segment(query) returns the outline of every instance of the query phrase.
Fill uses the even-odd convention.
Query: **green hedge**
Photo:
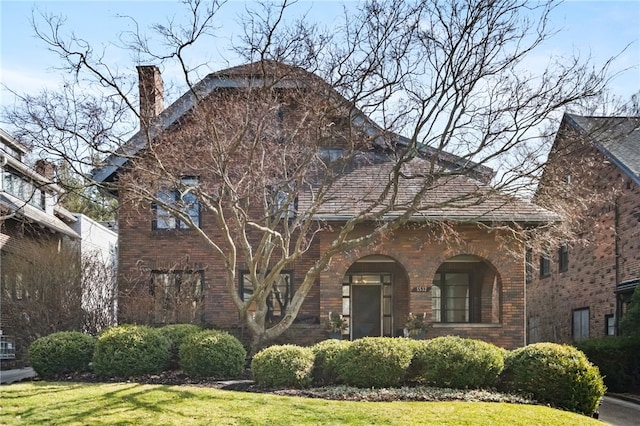
[[[60,374],[88,371],[93,356],[95,340],[92,336],[78,332],[72,331],[70,332],[58,332],[38,339],[32,342],[28,349],[30,362],[35,372],[42,378],[52,378]]]
[[[168,339],[170,343],[170,347],[169,351],[170,355],[166,367],[169,370],[175,370],[179,368],[179,349],[185,338],[190,335],[200,332],[202,328],[193,324],[171,324],[159,328],[160,333]]]
[[[252,374],[257,384],[264,386],[272,386],[277,387],[286,386],[290,386],[298,388],[305,387],[312,383],[314,362],[314,353],[310,348],[293,345],[276,345],[264,349],[256,354],[253,358],[251,365]]]
[[[576,347],[584,353],[592,363],[596,365],[599,369],[604,378],[604,382],[610,392],[630,393],[640,393],[640,337],[606,337],[598,339],[592,339],[576,343]]]
[[[501,385],[503,390],[528,395],[539,402],[549,404],[555,407],[583,414],[590,415],[596,411],[606,390],[602,378],[597,367],[590,363],[584,354],[573,346],[551,343],[537,343],[511,351],[505,359],[505,369],[501,378]]]
[[[179,352],[180,365],[186,374],[193,377],[213,377],[222,378],[238,376],[243,372],[246,358],[246,350],[237,338],[223,331],[207,330],[187,335],[180,347]]]
[[[341,352],[346,350],[350,346],[351,342],[347,340],[330,339],[319,342],[311,347],[315,357],[314,363],[313,374],[314,383],[321,385],[329,385],[339,383],[338,374],[338,361]]]
[[[395,387],[401,384],[404,380],[414,354],[414,344],[411,339],[378,337],[366,337],[354,341],[345,350],[338,353],[336,360],[339,380],[346,384],[358,387],[369,388]]]
[[[97,339],[93,360],[94,370],[99,376],[114,377],[127,377],[146,374],[158,373],[163,371],[169,357],[170,341],[161,334],[159,330],[147,326],[129,325],[123,325],[107,329]]]
[[[493,386],[504,367],[503,350],[495,345],[479,340],[463,338],[456,336],[444,336],[420,342],[412,362],[412,374],[415,380],[421,383],[439,387],[463,388],[485,388]]]

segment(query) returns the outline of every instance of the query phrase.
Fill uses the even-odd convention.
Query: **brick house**
[[[330,312],[342,314],[349,324],[343,337],[353,339],[365,336],[402,336],[408,313],[419,313],[432,323],[429,337],[452,334],[489,341],[510,349],[525,343],[525,248],[521,241],[512,237],[515,226],[533,226],[553,220],[556,216],[534,204],[495,193],[488,184],[494,172],[479,165],[464,174],[452,173],[431,191],[407,223],[371,243],[340,252],[319,273],[302,304],[295,322],[279,340],[308,344],[327,338],[325,323]],[[162,80],[156,67],[139,67],[142,130],[121,147],[120,154],[111,156],[102,168],[95,170],[92,178],[106,185],[113,184],[112,191],[119,197],[119,322],[136,321],[158,324],[187,321],[239,331],[239,315],[226,286],[226,271],[222,260],[200,236],[152,202],[133,202],[134,195],[124,183],[134,167],[132,160],[149,156],[147,142],[165,137],[168,145],[182,144],[179,150],[154,142],[155,161],[163,162],[163,149],[189,157],[190,139],[179,139],[178,133],[190,127],[190,112],[201,102],[220,104],[217,97],[223,91],[248,91],[253,80],[269,77],[263,65],[256,63],[212,73],[166,109],[162,106]],[[377,142],[383,132],[367,117],[359,111],[332,119],[341,132],[355,128],[363,141],[363,149],[341,173],[332,187],[331,201],[315,209],[313,219],[325,226],[313,236],[308,250],[281,274],[277,299],[289,297],[319,256],[328,250],[343,223],[367,205],[363,194],[376,194],[390,177],[389,145]],[[407,167],[423,171],[436,164],[450,171],[469,166],[456,156],[424,149]],[[195,197],[183,214],[213,239],[220,236],[210,212]],[[272,86],[283,97],[289,90],[319,78],[302,70],[277,64],[277,69],[291,73]],[[173,157],[188,170],[177,170],[186,184],[205,183],[206,169],[198,170],[187,158]],[[340,133],[318,148],[320,156],[339,158],[343,148]],[[252,295],[239,259],[237,292],[244,298]],[[312,204],[310,190],[294,201],[298,215],[307,212]],[[186,286],[192,297],[184,312],[171,303]],[[352,231],[358,234],[385,223],[384,217],[375,223],[363,221]],[[418,190],[409,178],[401,182],[400,197]],[[393,149],[400,147],[407,140],[393,134]],[[454,202],[468,194],[475,194],[470,202]],[[272,314],[276,318],[284,313],[277,303]],[[284,117],[300,113],[295,108],[285,111]],[[326,97],[340,98],[332,87]],[[227,120],[223,110],[219,120]]]
[[[102,327],[115,324],[115,270],[117,235],[114,231],[82,214],[72,213],[59,203],[66,190],[55,182],[55,165],[39,159],[32,168],[26,162],[29,150],[0,128],[0,262],[0,360],[4,361],[2,366],[23,365],[26,361],[28,344],[36,337],[56,331],[82,328],[82,315],[93,319],[84,318],[86,331],[97,332],[99,328],[87,329],[94,323]],[[75,292],[78,277],[89,269],[81,270],[78,259],[92,259],[92,278],[86,276],[81,296]],[[57,308],[64,309],[64,319],[48,314]],[[62,281],[73,284],[65,286],[55,287]],[[50,303],[48,310],[41,307]]]
[[[546,254],[530,253],[531,268],[527,288],[528,342],[549,341],[566,343],[584,339],[618,334],[618,325],[634,290],[640,282],[640,186],[640,120],[636,117],[585,117],[573,114],[565,114],[558,131],[546,165],[540,191],[544,191],[547,185],[566,190],[569,197],[587,194],[591,197],[586,216],[579,221],[577,232],[580,242],[553,247]]]
[[[16,323],[16,317],[7,311],[25,297],[21,272],[13,274],[11,258],[19,257],[38,262],[29,251],[28,241],[38,241],[49,244],[55,251],[59,244],[80,239],[80,235],[71,227],[76,218],[57,202],[59,195],[63,192],[62,188],[53,182],[53,165],[40,160],[36,162],[35,168],[30,167],[23,161],[29,150],[4,131],[0,129],[0,188],[0,289],[0,358],[6,362],[15,362],[19,364],[26,359],[26,348],[29,341],[23,334],[24,324]]]

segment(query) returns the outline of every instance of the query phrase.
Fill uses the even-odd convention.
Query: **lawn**
[[[587,417],[542,406],[485,402],[385,402],[341,401],[241,392],[189,386],[144,385],[135,383],[108,383],[27,382],[3,386],[0,390],[0,424],[15,425],[26,424],[95,425],[285,425],[423,425],[427,424],[448,425],[602,425],[602,423]]]

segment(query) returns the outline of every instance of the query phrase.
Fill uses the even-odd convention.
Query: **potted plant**
[[[331,338],[341,339],[343,335],[348,328],[348,324],[346,319],[341,315],[337,313],[333,312],[329,312],[328,329],[329,329],[330,337]]]
[[[413,313],[409,313],[403,332],[405,337],[420,340],[425,339],[427,330],[430,326],[431,328],[431,323],[427,321],[425,312],[423,315],[414,315]]]

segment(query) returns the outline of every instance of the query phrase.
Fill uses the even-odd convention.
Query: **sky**
[[[0,0],[0,106],[11,106],[15,98],[4,87],[23,94],[37,94],[42,88],[56,88],[65,75],[55,68],[60,64],[57,56],[47,50],[43,42],[35,37],[30,21],[33,12],[66,16],[65,30],[86,39],[96,46],[105,46],[118,40],[118,34],[133,28],[133,22],[121,16],[132,16],[143,29],[154,23],[166,22],[168,16],[179,20],[183,10],[179,1],[165,0],[132,1],[128,0],[96,1],[22,1]],[[612,56],[619,55],[611,69],[616,76],[611,83],[612,93],[625,99],[640,89],[640,0],[610,1],[569,0],[558,6],[552,16],[552,25],[560,32],[543,46],[535,58],[542,61],[551,54],[591,56],[594,65],[599,66]],[[226,50],[226,41],[240,34],[242,30],[238,23],[238,16],[251,2],[232,0],[224,8],[216,24],[223,43],[198,52],[208,65],[203,74],[235,65],[233,56]],[[295,8],[329,27],[342,12],[342,1],[301,0]],[[131,68],[131,75],[135,74],[135,58],[128,57],[122,52],[108,49],[109,61],[123,70]],[[344,3],[349,7],[355,6],[356,2],[352,0]]]

